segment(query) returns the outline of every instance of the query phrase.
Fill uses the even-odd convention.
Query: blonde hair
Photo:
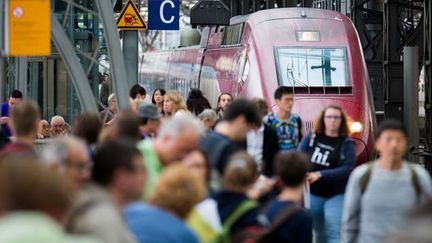
[[[245,192],[254,184],[258,177],[259,173],[257,165],[254,159],[250,155],[245,152],[238,152],[233,155],[230,159],[226,167],[222,178],[222,182],[223,188],[229,191],[240,192]]]
[[[205,182],[198,175],[189,172],[189,170],[179,163],[168,167],[162,174],[157,184],[153,195],[149,201],[155,205],[173,213],[184,220],[196,204],[204,198],[206,194]]]
[[[167,115],[172,115],[181,110],[188,111],[187,106],[183,98],[179,92],[171,90],[167,92],[164,97],[168,97],[173,103],[173,109],[171,113]]]

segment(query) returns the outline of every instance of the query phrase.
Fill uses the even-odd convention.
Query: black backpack
[[[231,242],[236,243],[272,243],[276,241],[276,231],[288,220],[298,212],[303,211],[303,209],[299,206],[296,205],[292,206],[288,206],[274,221],[271,226],[267,228],[260,226],[256,226],[248,227],[233,234],[231,238]]]

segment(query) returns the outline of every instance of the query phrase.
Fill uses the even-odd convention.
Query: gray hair
[[[217,114],[214,110],[210,109],[206,109],[200,113],[197,117],[201,120],[205,119],[206,118],[211,121],[216,121],[217,119]]]
[[[168,135],[176,137],[180,136],[183,132],[184,130],[188,129],[188,131],[192,130],[196,132],[199,136],[204,134],[204,129],[202,125],[199,120],[189,113],[183,112],[179,113],[176,114],[176,115],[165,122],[160,128],[158,136],[161,136]]]
[[[86,149],[86,145],[84,141],[78,138],[73,136],[67,137],[62,137],[51,140],[43,149],[41,153],[42,162],[46,165],[49,166],[57,165],[62,166],[64,165],[70,156],[71,148],[77,146],[79,146]]]
[[[52,117],[50,123],[51,126],[54,120],[61,120],[63,124],[64,123],[65,125],[65,121],[63,117],[59,115],[56,115]]]

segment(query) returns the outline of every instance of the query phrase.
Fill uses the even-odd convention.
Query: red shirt
[[[4,156],[6,154],[16,154],[28,156],[36,156],[36,153],[33,147],[26,144],[20,143],[8,143],[8,144],[4,146],[2,150],[0,152],[0,157]]]

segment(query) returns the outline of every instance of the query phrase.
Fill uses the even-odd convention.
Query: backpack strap
[[[303,139],[302,130],[302,120],[300,116],[297,116],[297,120],[296,118],[298,125],[298,143],[301,143],[299,142]]]
[[[369,162],[367,165],[367,167],[366,171],[360,179],[359,186],[360,184],[360,191],[361,195],[363,195],[367,188],[372,172],[373,166],[373,162]]]
[[[303,211],[303,210],[300,206],[296,205],[292,206],[288,206],[273,222],[271,226],[266,233],[267,235],[271,235],[272,234],[281,227],[284,223],[298,212]]]
[[[420,200],[421,192],[421,188],[418,177],[417,172],[415,170],[415,165],[414,165],[410,163],[409,166],[411,177],[412,184],[414,188],[416,195],[417,201],[419,204]]]
[[[222,234],[221,234],[223,242],[228,242],[231,228],[244,214],[253,209],[257,207],[259,205],[254,201],[250,200],[246,200],[240,204],[229,216],[225,221],[223,224],[222,229]]]

